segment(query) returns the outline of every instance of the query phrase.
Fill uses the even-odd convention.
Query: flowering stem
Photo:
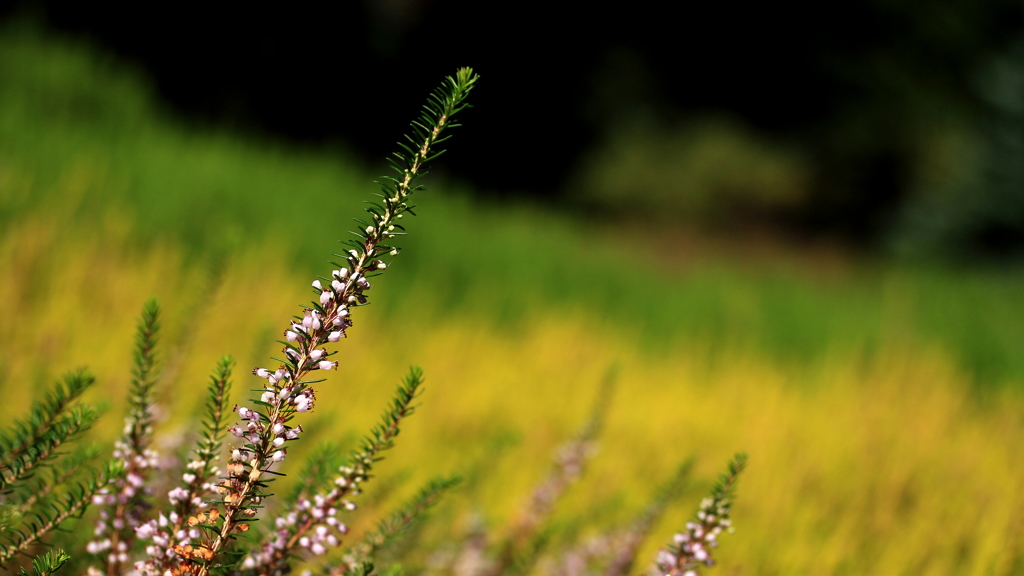
[[[226,478],[220,486],[224,511],[219,529],[212,524],[204,529],[216,531],[214,537],[193,547],[180,546],[174,551],[187,561],[179,565],[181,572],[206,576],[222,550],[237,532],[248,530],[247,520],[255,515],[272,466],[286,458],[285,442],[298,437],[302,427],[290,427],[289,423],[297,413],[309,411],[315,403],[315,391],[311,386],[319,381],[305,380],[316,370],[336,369],[339,363],[327,359],[333,354],[320,346],[339,341],[351,325],[350,309],[366,303],[365,292],[371,288],[367,276],[383,272],[388,266],[377,257],[386,251],[396,256],[398,250],[386,243],[405,230],[397,222],[410,208],[405,201],[417,188],[412,185],[423,172],[435,145],[441,142],[444,130],[453,126],[451,117],[466,106],[463,101],[478,79],[471,69],[463,68],[432,95],[420,121],[413,123],[414,149],[402,144],[409,157],[401,157],[405,166],[394,165],[400,177],[388,177],[382,185],[382,204],[372,204],[367,210],[372,218],[358,234],[346,256],[347,265],[333,271],[325,286],[318,280],[312,284],[321,295],[285,333],[286,339],[281,367],[275,371],[259,368],[253,373],[268,380],[256,410],[241,406],[236,410],[246,424],[231,429],[232,433],[248,442],[243,449],[233,451]]]
[[[723,474],[713,489],[711,495],[703,500],[697,514],[697,521],[687,523],[686,530],[675,535],[673,544],[658,554],[656,561],[656,573],[662,576],[696,576],[698,568],[703,565],[711,567],[714,563],[710,551],[718,545],[718,536],[725,531],[731,531],[731,502],[738,477],[746,466],[747,456],[741,453],[736,455],[729,464],[727,473]]]

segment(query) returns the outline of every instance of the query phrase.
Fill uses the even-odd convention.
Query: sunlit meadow
[[[752,263],[728,250],[695,251],[684,263],[637,232],[593,226],[528,206],[491,205],[469,200],[462,186],[441,177],[428,184],[403,253],[339,348],[353,368],[322,385],[310,434],[346,446],[375,420],[408,365],[421,365],[426,373],[426,394],[391,455],[378,468],[379,495],[369,490],[368,508],[383,507],[435,474],[460,473],[469,479],[426,523],[424,550],[469,530],[476,517],[500,533],[547,469],[554,451],[584,423],[602,377],[615,365],[618,377],[598,456],[554,518],[565,534],[584,538],[633,518],[682,460],[697,457],[691,483],[646,544],[641,558],[650,558],[686,520],[732,453],[742,449],[752,455],[732,514],[738,531],[723,539],[714,574],[1014,574],[1024,570],[1024,467],[1016,453],[1024,442],[1024,289],[1014,273],[908,270],[839,256],[825,270],[796,256],[771,256]],[[245,370],[266,363],[297,305],[315,298],[309,283],[320,274],[372,186],[373,171],[342,150],[292,149],[268,140],[189,128],[155,107],[142,81],[95,52],[11,28],[0,39],[0,380],[8,406],[25,406],[37,390],[71,368],[88,365],[102,383],[91,399],[109,406],[96,438],[112,438],[121,425],[135,323],[144,300],[155,295],[165,310],[159,428],[164,438],[188,437],[211,366],[225,353],[237,358],[239,400],[251,384]]]

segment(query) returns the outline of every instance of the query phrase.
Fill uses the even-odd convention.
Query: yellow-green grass
[[[558,511],[557,520],[588,519],[584,535],[624,522],[643,506],[658,483],[689,455],[698,457],[693,483],[645,547],[645,559],[683,523],[733,451],[750,451],[750,468],[742,479],[734,515],[738,533],[722,538],[720,574],[1019,574],[1024,540],[1024,465],[1016,455],[1024,439],[1020,393],[1009,387],[996,390],[983,405],[969,391],[968,380],[941,349],[897,340],[867,357],[855,348],[834,350],[798,370],[741,348],[716,351],[720,361],[709,365],[700,343],[673,344],[667,353],[650,354],[613,317],[598,310],[567,310],[538,304],[521,312],[530,320],[506,331],[466,314],[383,314],[371,307],[359,310],[350,338],[339,345],[342,368],[320,386],[318,406],[307,427],[312,438],[341,439],[372,424],[408,364],[422,364],[428,383],[422,406],[399,439],[399,446],[380,467],[381,478],[410,475],[398,497],[431,475],[479,469],[484,475],[444,513],[455,521],[430,527],[428,543],[458,534],[469,510],[478,509],[499,534],[543,474],[554,450],[584,421],[599,380],[611,361],[619,363],[620,377],[598,458]],[[158,296],[165,308],[162,436],[185,432],[201,402],[206,374],[222,353],[238,358],[237,393],[260,382],[245,372],[277,351],[274,342],[301,301],[310,299],[309,277],[284,263],[274,239],[237,251],[216,275],[189,265],[180,246],[159,242],[137,247],[132,223],[112,210],[96,223],[51,211],[21,220],[0,234],[0,303],[3,394],[8,407],[24,407],[31,395],[68,368],[88,364],[102,382],[90,399],[111,404],[97,437],[108,438],[118,430],[127,380],[133,326],[144,298]],[[433,306],[428,281],[380,290],[380,296]],[[491,457],[497,437],[518,436],[519,442]],[[296,472],[304,450],[297,448],[286,463]]]

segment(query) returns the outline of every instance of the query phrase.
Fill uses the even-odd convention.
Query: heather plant
[[[251,370],[261,383],[247,403],[233,406],[230,401],[235,361],[223,356],[212,370],[197,438],[181,470],[167,467],[155,448],[156,388],[160,381],[160,306],[152,300],[145,304],[137,328],[126,419],[108,460],[93,444],[69,450],[98,419],[100,411],[79,401],[95,380],[87,371],[72,372],[29,408],[29,414],[0,435],[0,566],[36,576],[50,575],[70,562],[89,576],[131,574],[162,576],[278,576],[302,566],[323,576],[369,576],[381,551],[404,536],[424,513],[460,482],[457,476],[435,478],[353,543],[345,520],[385,452],[393,447],[405,420],[414,414],[425,376],[417,367],[409,371],[380,420],[346,457],[333,445],[324,445],[310,456],[290,492],[275,494],[276,481],[285,474],[292,445],[304,437],[304,420],[315,407],[326,371],[346,372],[358,359],[338,359],[333,346],[348,336],[356,309],[367,304],[372,279],[384,273],[400,249],[395,240],[405,234],[404,217],[415,213],[409,198],[423,187],[417,183],[435,158],[478,79],[472,69],[462,68],[433,93],[390,163],[394,171],[380,181],[381,188],[328,274],[311,282],[316,298],[288,322],[275,363]],[[559,499],[580,479],[593,454],[610,405],[614,378],[610,374],[600,389],[587,425],[560,449],[549,473],[525,502],[510,532],[493,544],[476,535],[459,544],[461,556],[446,570],[467,576],[518,576],[534,571],[555,530],[550,520]],[[686,479],[691,465],[685,463],[630,527],[614,530],[596,548],[592,542],[556,551],[548,566],[566,566],[565,574],[629,575],[641,545]],[[701,506],[696,517],[656,558],[651,573],[691,575],[712,563],[711,552],[723,532],[731,529],[729,515],[735,482],[746,461],[741,454]],[[95,521],[64,524],[92,507]]]

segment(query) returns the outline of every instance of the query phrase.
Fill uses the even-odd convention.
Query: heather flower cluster
[[[101,507],[94,532],[94,539],[87,543],[86,550],[89,554],[100,555],[107,552],[105,560],[108,564],[126,564],[129,560],[129,542],[120,537],[124,529],[135,530],[141,523],[143,510],[137,505],[132,505],[138,495],[148,495],[152,492],[146,485],[146,473],[157,468],[158,456],[154,450],[145,450],[141,453],[135,452],[131,446],[121,441],[116,441],[113,457],[124,463],[126,472],[123,477],[117,478],[112,485],[102,489],[92,499],[92,505]]]
[[[333,481],[333,488],[325,493],[319,493],[310,498],[300,494],[291,510],[275,519],[275,531],[242,563],[245,569],[254,569],[259,574],[280,574],[285,568],[284,561],[297,546],[319,556],[340,545],[340,537],[348,533],[348,527],[337,519],[339,508],[348,511],[356,510],[356,504],[344,498],[360,494],[359,484],[368,477],[364,468],[343,466],[339,468],[340,475]]]
[[[348,527],[337,519],[339,508],[346,511],[356,510],[356,504],[344,498],[360,494],[359,484],[368,477],[363,469],[343,466],[339,468],[340,475],[333,482],[334,486],[329,492],[316,494],[311,498],[299,496],[291,510],[274,520],[275,531],[242,563],[243,568],[255,570],[257,574],[282,574],[286,568],[285,560],[297,547],[319,556],[340,545],[342,536],[348,533]]]

